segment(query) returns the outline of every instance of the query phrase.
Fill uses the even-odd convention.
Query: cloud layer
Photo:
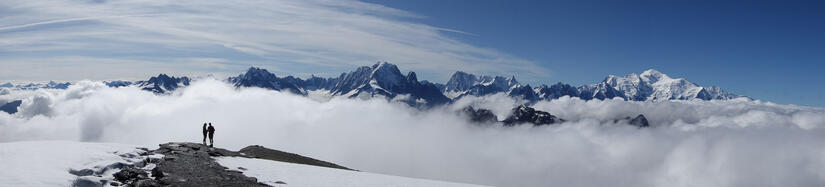
[[[502,95],[466,98],[452,105],[424,111],[384,100],[334,99],[327,101],[317,101],[304,97],[256,88],[236,89],[220,80],[199,80],[171,95],[160,96],[131,87],[109,88],[97,82],[80,82],[61,92],[40,92],[23,101],[20,113],[14,115],[0,114],[0,142],[30,140],[57,139],[127,143],[150,146],[169,141],[201,141],[201,123],[209,121],[216,126],[216,146],[235,149],[254,144],[315,157],[360,170],[397,175],[502,186],[825,186],[825,109],[772,104],[755,101],[720,101],[632,102],[615,100],[587,101],[570,98],[538,103],[534,106],[570,121],[560,125],[537,127],[522,126],[510,128],[471,124],[453,111],[467,105],[492,109],[500,117],[519,102]],[[641,129],[628,125],[611,123],[613,119],[640,114],[646,115],[654,127]]]
[[[451,72],[459,69],[472,72],[484,72],[508,75],[518,72],[521,77],[532,79],[545,78],[546,70],[529,61],[523,60],[495,50],[474,46],[449,37],[450,33],[461,34],[461,32],[417,23],[421,16],[408,12],[379,5],[355,1],[217,1],[153,1],[137,0],[115,1],[36,1],[12,0],[0,2],[0,55],[0,63],[4,67],[0,72],[0,80],[80,79],[113,79],[145,77],[149,72],[186,73],[237,72],[251,65],[262,66],[279,73],[319,73],[326,76],[334,76],[355,66],[366,65],[379,61],[389,61],[419,72],[423,78],[446,80]]]

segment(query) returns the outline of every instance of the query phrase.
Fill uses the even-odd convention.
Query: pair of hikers
[[[215,130],[210,121],[210,123],[206,123],[205,122],[202,129],[203,135],[203,144],[206,144],[206,139],[208,134],[208,136],[210,145],[209,143],[210,148],[211,147],[213,146],[213,138]],[[208,124],[208,128],[207,125],[207,124]]]

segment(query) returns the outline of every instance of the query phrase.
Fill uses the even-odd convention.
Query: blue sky
[[[422,79],[444,83],[453,71],[460,70],[481,74],[514,75],[522,82],[533,84],[562,82],[578,85],[598,82],[609,74],[621,75],[641,72],[650,68],[706,86],[717,85],[729,91],[772,102],[825,107],[825,75],[821,73],[825,64],[825,4],[820,1],[426,1],[197,1],[149,2],[137,0],[111,1],[35,1],[10,0],[0,2],[0,67],[0,80],[78,80],[143,79],[158,72],[179,75],[235,75],[252,65],[267,68],[279,75],[289,74],[304,77],[311,75],[331,76],[379,61],[395,63],[404,71],[416,71]]]

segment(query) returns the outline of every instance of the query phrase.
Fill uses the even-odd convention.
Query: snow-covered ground
[[[66,141],[32,141],[28,142],[16,142],[0,143],[0,186],[8,187],[43,186],[71,186],[73,181],[79,177],[69,173],[70,170],[79,170],[89,168],[101,168],[116,163],[131,163],[135,160],[127,160],[122,155],[128,154],[137,155],[144,151],[133,145],[106,143],[90,143]],[[116,171],[112,170],[103,174],[109,176]]]
[[[139,155],[146,151],[134,145],[107,143],[93,143],[66,141],[27,141],[25,142],[14,142],[0,143],[0,186],[4,187],[51,186],[71,186],[79,177],[70,173],[71,170],[79,171],[85,169],[90,169],[97,174],[84,177],[94,181],[105,180],[112,181],[112,174],[120,170],[110,167],[118,163],[127,164],[133,164],[143,159]],[[478,186],[473,185],[402,177],[312,166],[257,159],[234,157],[223,157],[215,159],[223,166],[244,172],[245,175],[258,178],[262,182],[275,186],[401,186],[432,186],[457,187]],[[286,182],[278,185],[277,181]],[[245,170],[238,170],[242,166]]]
[[[395,187],[414,186],[464,187],[480,186],[477,185],[447,182],[403,177],[379,174],[346,170],[280,162],[268,160],[237,157],[221,157],[216,159],[218,163],[233,170],[241,171],[246,175],[252,177],[256,177],[259,181],[272,186],[306,186],[319,187],[328,186],[347,187],[345,186],[360,187],[368,186],[372,187],[391,186]],[[280,181],[284,184],[275,183]]]

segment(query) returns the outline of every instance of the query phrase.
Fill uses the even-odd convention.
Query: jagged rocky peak
[[[462,114],[468,117],[471,122],[478,123],[486,124],[498,122],[498,118],[494,115],[492,111],[485,109],[475,109],[475,108],[471,106],[467,106],[461,110],[461,114]]]
[[[709,98],[709,99],[706,100],[726,100],[731,99],[742,98],[751,99],[748,97],[734,94],[727,92],[721,88],[717,86],[710,86],[708,87],[703,87],[704,91],[708,94]]]
[[[256,67],[251,67],[245,72],[247,73],[242,74],[243,76],[241,77],[250,79],[259,78],[265,79],[270,78],[277,78],[274,74],[265,69]]]
[[[586,85],[579,87],[580,98],[585,100],[596,99],[604,100],[605,99],[612,99],[616,97],[625,98],[622,92],[615,89],[614,87],[603,81],[597,84]]]
[[[399,85],[402,81],[406,79],[401,73],[396,65],[385,62],[378,62],[372,66],[371,77],[380,83],[382,83],[385,85]]]
[[[649,127],[650,125],[648,121],[644,115],[641,114],[636,117],[630,120],[629,124],[640,127]]]
[[[190,83],[190,79],[187,77],[177,77],[169,76],[165,74],[159,74],[158,76],[152,77],[147,81],[140,81],[136,83],[142,90],[151,91],[155,93],[161,94],[170,92],[175,90],[181,87],[188,86]]]
[[[270,72],[265,69],[254,67],[250,67],[246,72],[239,75],[235,77],[230,77],[227,81],[231,83],[236,87],[257,87],[281,91],[288,91],[295,94],[302,95],[306,95],[306,91],[299,86],[298,83],[303,82],[302,80],[290,76],[283,78],[279,78],[274,74]]]
[[[532,108],[525,105],[522,105],[512,109],[511,113],[503,122],[505,126],[514,126],[519,124],[530,123],[536,126],[547,125],[566,122],[565,120],[557,117],[547,112],[543,111],[536,110]]]
[[[485,86],[493,86],[502,90],[506,90],[514,86],[519,84],[514,76],[509,77],[495,76],[478,76],[461,71],[456,71],[451,77],[449,81],[445,85],[445,91],[462,91],[469,90],[476,86],[480,85]]]
[[[575,87],[568,84],[563,83],[559,82],[550,86],[542,85],[534,89],[537,95],[540,99],[547,100],[557,99],[564,96],[577,97],[581,96],[579,90]]]
[[[445,84],[443,89],[441,89],[444,95],[452,99],[459,99],[462,97],[470,95],[475,96],[481,96],[499,93],[504,93],[508,95],[525,99],[529,99],[533,102],[537,97],[530,87],[525,88],[530,90],[529,93],[517,81],[514,76],[509,77],[495,76],[478,76],[457,70],[451,77],[449,81]]]
[[[508,96],[523,100],[532,101],[536,101],[540,99],[538,95],[530,85],[526,85],[524,86],[515,86],[510,89],[507,94]]]
[[[51,81],[45,85],[44,88],[61,89],[67,89],[71,84],[70,82],[58,83],[54,81]]]
[[[452,92],[466,90],[470,89],[470,87],[474,86],[478,80],[478,79],[475,75],[471,74],[461,71],[456,71],[451,77],[445,85],[444,91],[447,92]]]
[[[123,87],[132,85],[133,83],[130,81],[114,80],[116,81],[104,81],[103,83],[109,87]]]
[[[338,83],[329,91],[333,95],[355,98],[381,96],[386,98],[405,102],[417,106],[432,106],[446,103],[451,100],[443,95],[435,84],[424,82],[419,82],[414,72],[409,72],[406,76],[402,75],[400,70],[393,64],[385,62],[379,62],[371,66],[363,66],[351,72],[342,74],[338,79]],[[398,95],[403,97],[396,98]]]

